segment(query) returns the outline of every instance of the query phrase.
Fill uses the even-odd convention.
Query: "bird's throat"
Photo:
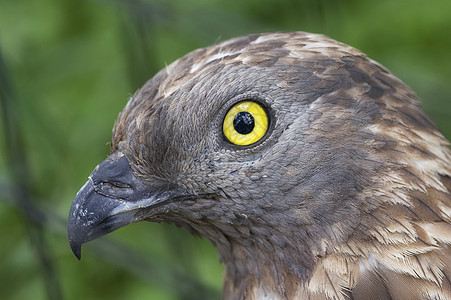
[[[294,299],[299,295],[305,294],[301,289],[309,278],[312,271],[313,259],[304,256],[299,254],[300,252],[288,247],[284,249],[262,249],[259,247],[245,247],[231,244],[229,249],[222,249],[217,246],[221,260],[225,263],[226,274],[224,282],[223,299]]]

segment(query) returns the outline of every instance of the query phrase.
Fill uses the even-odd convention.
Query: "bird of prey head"
[[[70,211],[68,225],[69,242],[75,255],[80,258],[82,244],[128,224],[140,221],[169,222],[205,237],[216,247],[226,270],[223,294],[225,299],[451,299],[451,155],[448,142],[424,112],[413,91],[383,67],[354,48],[317,34],[292,32],[247,35],[191,52],[163,69],[136,92],[119,116],[113,131],[111,155],[97,166],[76,196]]]

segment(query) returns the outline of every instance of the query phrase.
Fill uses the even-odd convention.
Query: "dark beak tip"
[[[79,261],[80,259],[81,261],[81,243],[79,243],[73,240],[69,239],[69,244],[71,249],[73,253]]]
[[[70,216],[74,216],[73,209],[73,205],[70,210],[70,214],[69,215],[67,228],[68,238],[69,245],[73,253],[79,261],[81,258],[81,250],[82,242],[78,239],[80,238],[80,234],[78,233],[77,222],[76,222],[74,217]]]

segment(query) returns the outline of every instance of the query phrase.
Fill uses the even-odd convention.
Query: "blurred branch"
[[[120,28],[121,46],[125,54],[126,58],[128,73],[132,88],[136,89],[145,82],[158,71],[158,65],[155,60],[156,56],[154,44],[155,43],[154,32],[155,25],[170,17],[170,12],[165,5],[158,3],[145,3],[140,0],[131,0],[127,1],[117,1],[117,6],[126,14]]]
[[[47,293],[49,299],[63,299],[59,281],[52,263],[50,251],[44,236],[41,224],[38,220],[45,220],[45,215],[36,210],[31,200],[31,189],[28,164],[25,149],[22,143],[21,137],[20,126],[14,106],[14,98],[9,78],[4,60],[0,50],[0,105],[2,112],[3,128],[5,132],[5,139],[4,143],[7,163],[9,168],[12,184],[14,187],[11,191],[11,197],[16,200],[17,205],[23,214],[23,220],[31,243],[37,251],[37,256],[42,265]]]

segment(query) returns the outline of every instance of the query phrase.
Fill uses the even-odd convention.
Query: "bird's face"
[[[379,66],[368,62],[360,52],[321,36],[298,33],[247,36],[195,51],[173,63],[150,80],[131,99],[120,115],[113,131],[111,156],[97,166],[74,200],[69,217],[69,240],[76,256],[80,256],[81,244],[128,224],[142,220],[173,223],[205,236],[219,248],[235,243],[271,251],[274,246],[299,248],[299,244],[306,245],[303,261],[308,261],[307,257],[326,250],[322,240],[327,236],[330,242],[346,238],[357,225],[360,213],[376,203],[363,203],[363,194],[382,165],[375,149],[381,146],[370,130],[375,117],[379,114],[380,102],[371,98],[371,82],[367,82],[362,70],[386,74]]]

